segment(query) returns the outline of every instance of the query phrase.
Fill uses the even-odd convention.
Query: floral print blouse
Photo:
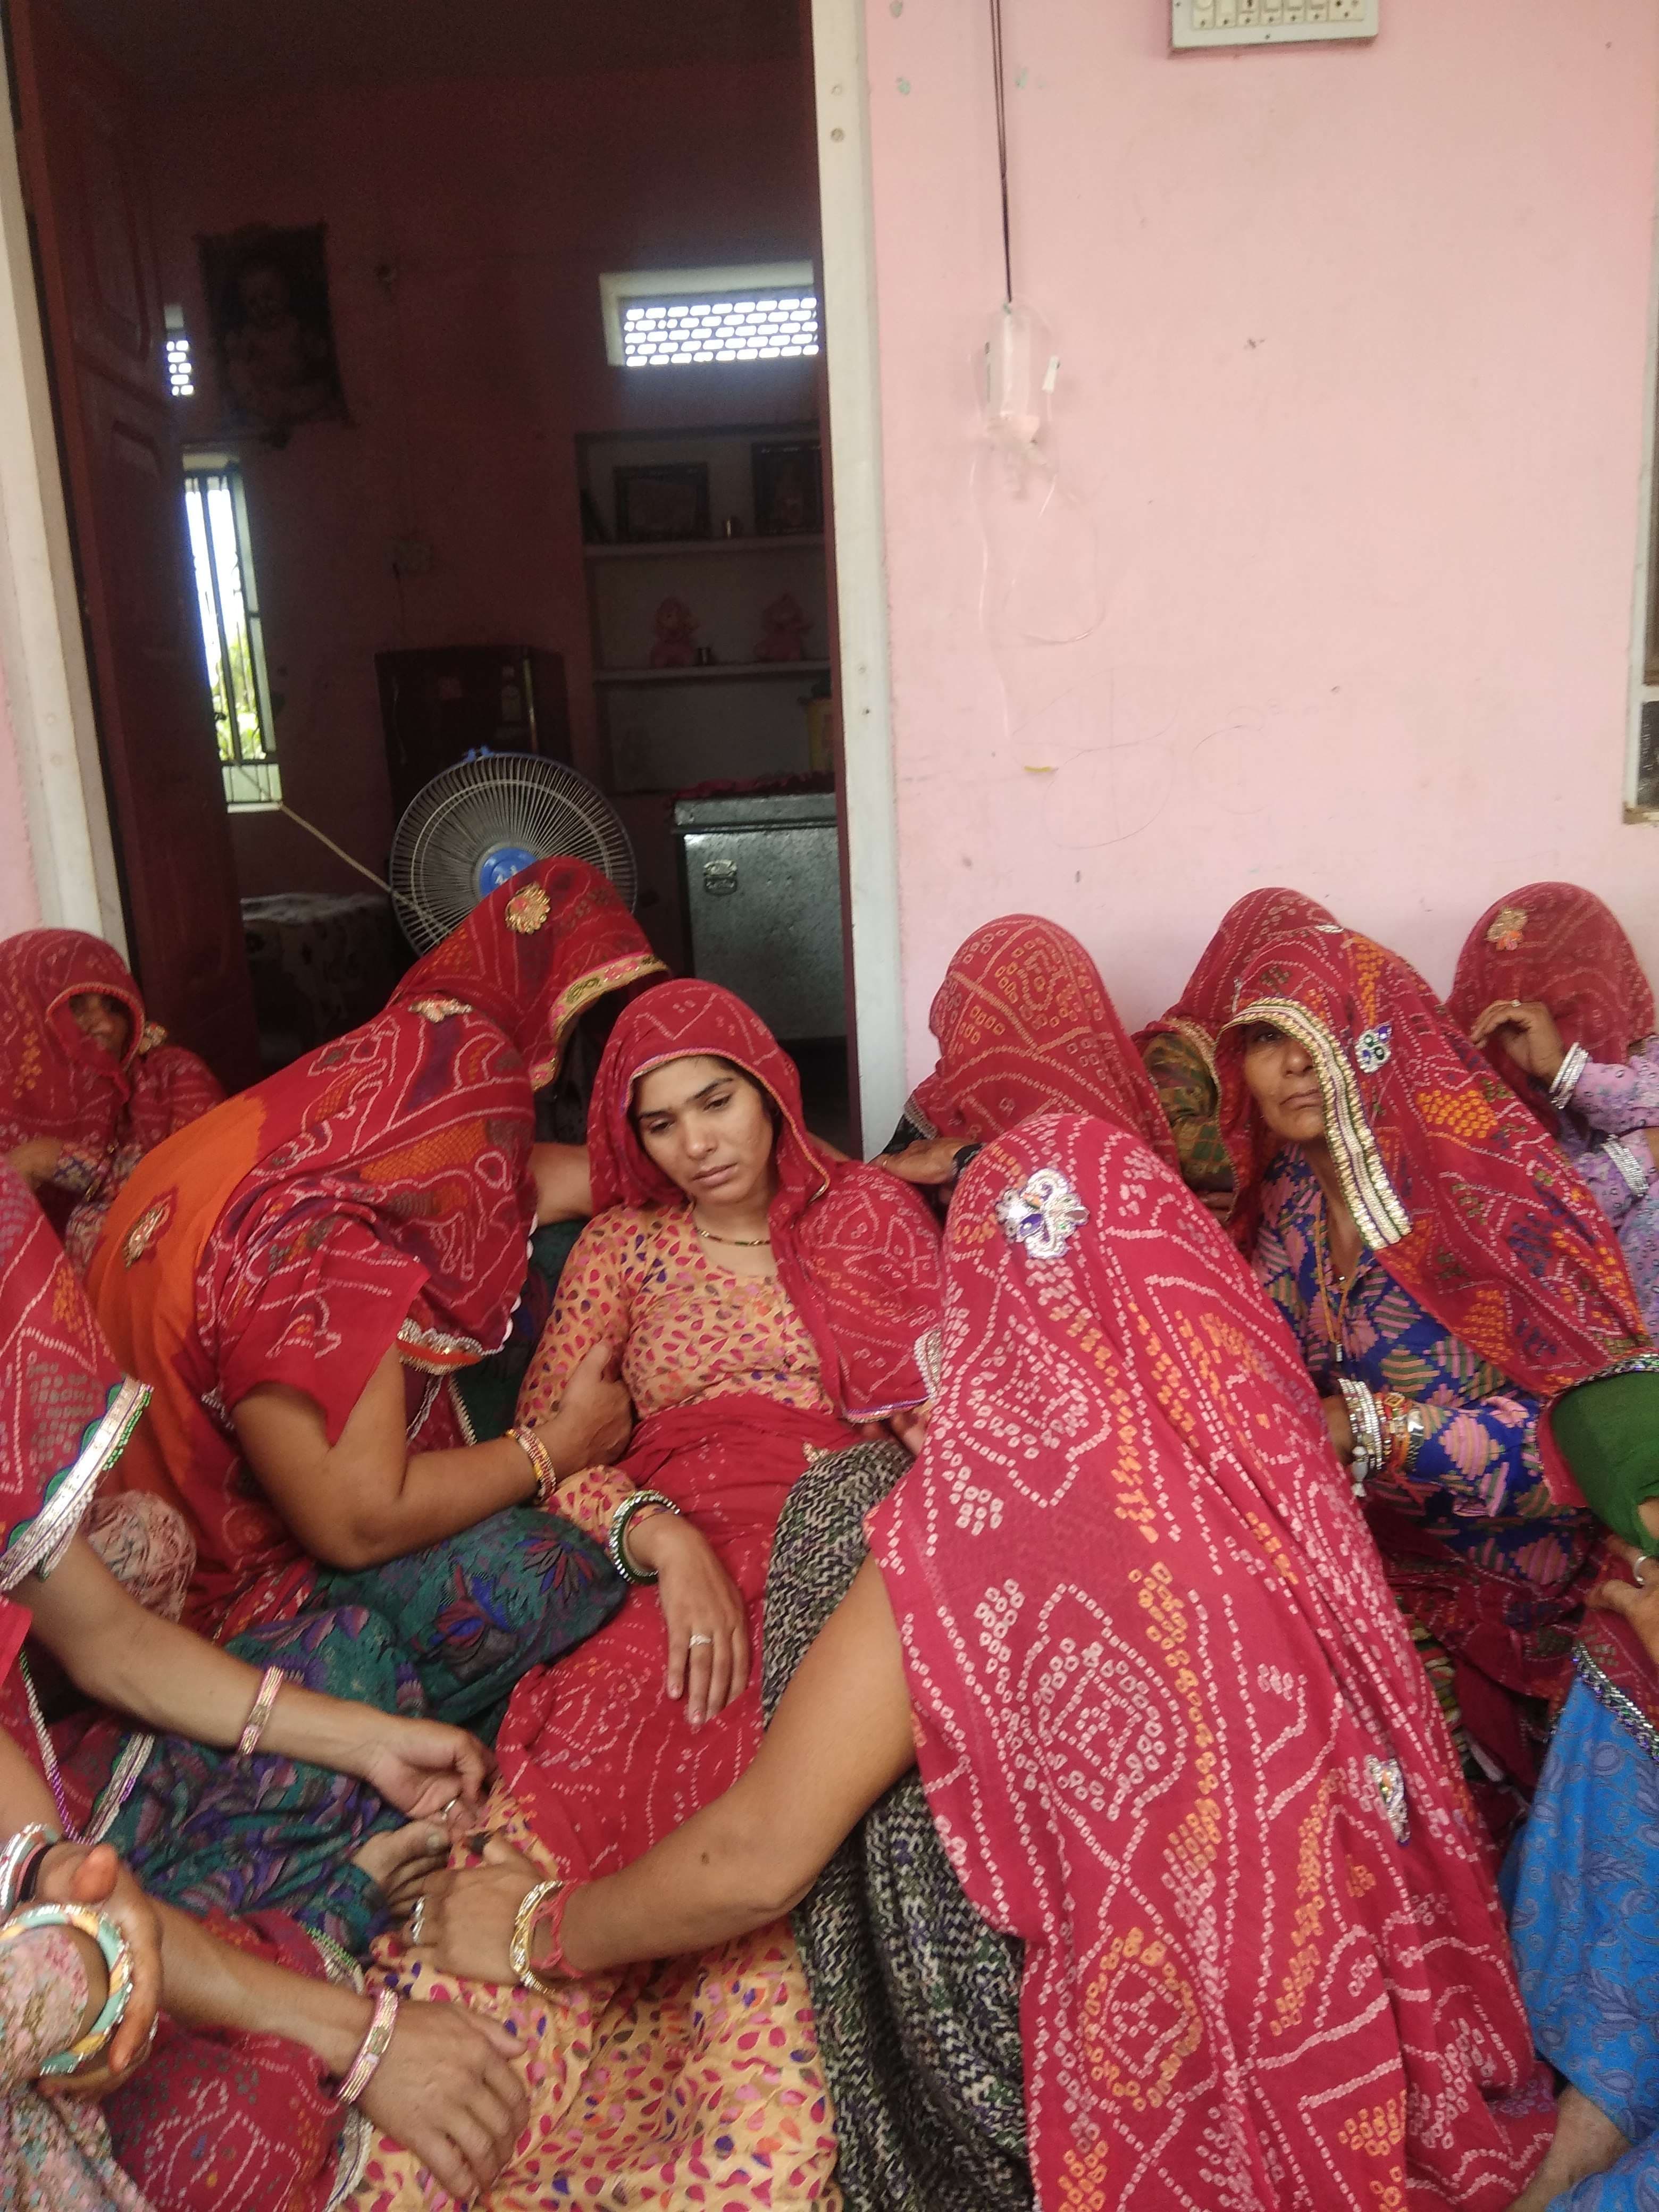
[[[1408,1515],[1470,1564],[1545,1588],[1559,1583],[1577,1565],[1578,1516],[1553,1501],[1544,1481],[1535,1443],[1540,1401],[1516,1387],[1433,1318],[1388,1271],[1385,1257],[1364,1248],[1345,1296],[1331,1278],[1322,1229],[1324,1200],[1310,1161],[1298,1147],[1285,1147],[1268,1173],[1255,1266],[1258,1279],[1289,1323],[1322,1397],[1335,1395],[1338,1374],[1407,1397],[1424,1414],[1424,1432],[1408,1467],[1372,1477],[1367,1498]]]
[[[1579,1075],[1561,1121],[1561,1141],[1577,1171],[1615,1227],[1650,1333],[1659,1334],[1659,1184],[1644,1131],[1659,1125],[1659,1036],[1640,1044],[1626,1063],[1587,1063]],[[1609,1137],[1623,1140],[1624,1166],[1606,1148]],[[1624,1170],[1632,1166],[1643,1187],[1635,1188]]]

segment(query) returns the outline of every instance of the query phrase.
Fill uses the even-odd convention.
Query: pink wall
[[[1062,495],[1038,525],[981,464],[971,362],[1002,291],[988,39],[982,10],[868,0],[905,981],[914,1074],[928,1059],[924,1013],[946,956],[972,926],[1000,911],[1033,907],[1079,931],[1133,1019],[1169,1001],[1226,902],[1256,883],[1291,882],[1403,950],[1443,987],[1468,921],[1499,890],[1545,873],[1583,879],[1613,902],[1659,975],[1659,843],[1620,821],[1654,210],[1659,15],[1650,1],[1383,0],[1376,43],[1170,57],[1167,0],[1010,0],[1007,30],[1016,289],[1044,312],[1062,358],[1052,440]],[[988,544],[1001,574],[1019,532],[1030,530],[1029,605],[1000,629],[980,614]]]
[[[580,762],[594,726],[573,437],[584,428],[793,420],[817,412],[810,362],[626,375],[605,362],[596,278],[605,269],[796,256],[816,250],[817,216],[811,127],[801,65],[769,62],[529,80],[431,82],[156,108],[152,118],[152,165],[166,297],[183,301],[204,374],[185,435],[210,444],[218,420],[194,240],[198,234],[325,221],[337,338],[353,422],[304,427],[284,450],[243,453],[287,798],[372,867],[383,866],[391,828],[373,661],[381,647],[525,641],[564,653]],[[351,875],[280,817],[252,816],[234,824],[243,890],[354,887]],[[393,541],[413,533],[433,544],[433,571],[398,582],[390,568]]]

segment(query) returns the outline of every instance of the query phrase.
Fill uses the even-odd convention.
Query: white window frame
[[[635,300],[690,299],[697,295],[813,288],[816,280],[811,259],[796,260],[687,269],[603,272],[599,279],[607,362],[615,367],[627,367],[622,317],[626,302]]]
[[[184,479],[210,474],[225,476],[230,492],[239,574],[258,714],[266,750],[264,762],[220,762],[227,811],[234,814],[280,811],[282,805],[280,763],[276,744],[274,714],[265,660],[257,574],[253,564],[243,477],[238,456],[222,450],[186,448],[182,456]],[[270,769],[276,795],[249,799],[232,796],[239,770]],[[190,550],[194,584],[194,545]],[[204,680],[208,681],[204,659]]]

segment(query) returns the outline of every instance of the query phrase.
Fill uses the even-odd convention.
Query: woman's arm
[[[1570,1519],[1572,1514],[1553,1500],[1543,1475],[1535,1443],[1540,1401],[1518,1390],[1506,1390],[1459,1406],[1435,1405],[1385,1391],[1377,1394],[1386,1419],[1391,1403],[1414,1431],[1407,1443],[1396,1442],[1386,1469],[1371,1480],[1369,1494],[1417,1505],[1446,1498],[1459,1520]]]
[[[450,2192],[465,2202],[495,2179],[527,2119],[527,2100],[509,2062],[523,2052],[504,2029],[459,2004],[404,2003],[392,2039],[361,2106],[371,2121],[419,2156]],[[301,1975],[218,1940],[184,1912],[148,1899],[119,1862],[112,1908],[118,1918],[140,1907],[159,1927],[163,2002],[168,2015],[184,2027],[281,2036],[312,2051],[327,2073],[338,2077],[349,2069],[371,2022],[373,2001],[343,1985]],[[88,1856],[114,1858],[106,1846],[89,1855],[82,1846],[64,1846],[42,1871],[41,1894],[57,1899],[72,1894]]]
[[[154,1727],[209,1745],[227,1748],[237,1742],[259,1687],[259,1672],[208,1640],[142,1607],[114,1579],[84,1540],[77,1538],[49,1578],[27,1577],[17,1594],[33,1617],[34,1630],[86,1696]],[[458,1796],[474,1806],[481,1803],[493,1762],[483,1746],[460,1729],[384,1714],[372,1706],[319,1695],[290,1683],[280,1692],[261,1739],[262,1751],[361,1777],[411,1817],[434,1816]]]
[[[231,1416],[240,1444],[266,1493],[305,1549],[329,1565],[355,1571],[419,1550],[465,1529],[507,1506],[531,1503],[536,1496],[535,1474],[523,1449],[508,1437],[454,1449],[410,1455],[407,1447],[404,1373],[395,1348],[385,1354],[332,1446],[319,1405],[303,1392],[283,1384],[260,1383],[239,1401]],[[619,1456],[631,1433],[631,1408],[606,1351],[597,1350],[573,1376],[557,1412],[537,1425],[561,1474]]]
[[[1590,1062],[1584,1066],[1575,1082],[1569,1104],[1590,1128],[1602,1133],[1622,1134],[1635,1133],[1633,1141],[1641,1143],[1640,1133],[1659,1123],[1659,1061],[1642,1049],[1624,1063]]]
[[[869,1808],[915,1761],[913,1726],[900,1639],[878,1566],[867,1561],[796,1672],[750,1768],[726,1793],[623,1872],[579,1888],[569,1900],[562,1928],[565,1958],[576,1974],[711,1948],[790,1911]],[[515,1914],[538,1870],[529,1862],[492,1840],[486,1867],[435,1877],[426,1886],[423,1937],[412,1955],[444,1971],[497,1981],[513,1978],[507,1952]]]

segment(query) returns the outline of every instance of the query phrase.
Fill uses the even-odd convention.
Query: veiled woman
[[[946,1853],[981,1919],[1024,1947],[1020,2012],[1031,2184],[1046,2212],[1174,2205],[1269,2212],[1406,2203],[1500,2212],[1534,2166],[1549,2128],[1486,1856],[1438,1713],[1329,1446],[1317,1399],[1286,1333],[1220,1233],[1143,1143],[1100,1121],[1051,1115],[993,1143],[963,1178],[948,1227],[942,1386],[922,1454],[871,1522],[871,1559],[786,1691],[760,1753],[736,1787],[623,1872],[532,1900],[526,1963],[560,1998],[629,1961],[727,1942],[799,1899],[865,1811],[916,1760]],[[492,1885],[435,1876],[422,1909],[422,1961],[499,1975],[532,1869],[501,1855]],[[977,2207],[948,2150],[921,2198],[854,2200]]]
[[[1604,902],[1576,885],[1543,882],[1512,892],[1480,917],[1462,950],[1448,1009],[1500,1074],[1555,1134],[1616,1229],[1650,1330],[1659,1322],[1659,1184],[1655,1148],[1659,1142],[1659,1042],[1653,993],[1628,936]]]
[[[539,1437],[471,1444],[452,1385],[458,1372],[501,1345],[524,1279],[527,1242],[538,1212],[533,1097],[556,1073],[563,1042],[582,1010],[658,971],[642,937],[608,884],[579,861],[543,861],[501,888],[407,975],[384,1014],[243,1094],[145,1160],[112,1213],[88,1287],[118,1358],[154,1389],[150,1418],[122,1464],[125,1485],[156,1491],[184,1510],[198,1552],[186,1619],[216,1636],[344,1603],[361,1603],[389,1620],[442,1717],[490,1728],[524,1666],[569,1647],[613,1609],[621,1590],[593,1546],[538,1507],[553,1468],[569,1471],[621,1450],[630,1427],[624,1391],[596,1358]]]
[[[1233,996],[1243,969],[1264,942],[1285,928],[1338,928],[1334,916],[1320,903],[1291,889],[1267,887],[1249,892],[1230,907],[1174,1006],[1133,1036],[1176,1142],[1182,1178],[1207,1206],[1224,1219],[1235,1194],[1233,1171],[1219,1124],[1219,1095],[1215,1063],[1216,1040],[1233,1012]]]
[[[0,1154],[28,1181],[62,1235],[73,1266],[83,1276],[108,1211],[128,1179],[149,1152],[220,1103],[224,1091],[205,1064],[148,1020],[136,981],[112,945],[78,930],[43,927],[0,941]]]
[[[1484,1801],[1501,1827],[1536,1782],[1552,1699],[1565,1687],[1572,1636],[1594,1572],[1598,1530],[1576,1488],[1553,1484],[1546,1465],[1540,1414],[1557,1395],[1621,1364],[1653,1357],[1617,1238],[1555,1146],[1455,1027],[1408,964],[1364,938],[1311,929],[1279,936],[1246,967],[1218,1057],[1240,1203],[1231,1224],[1303,1348],[1340,1455],[1351,1465],[1394,1585],[1479,1773],[1506,1786]]]
[[[881,1164],[902,1178],[925,1187],[948,1188],[982,1145],[1035,1113],[1051,1111],[1098,1114],[1137,1129],[1162,1157],[1175,1158],[1157,1098],[1093,960],[1078,940],[1062,927],[1039,917],[1012,914],[975,929],[954,954],[930,1010],[929,1023],[939,1051],[935,1068],[914,1091]]]

